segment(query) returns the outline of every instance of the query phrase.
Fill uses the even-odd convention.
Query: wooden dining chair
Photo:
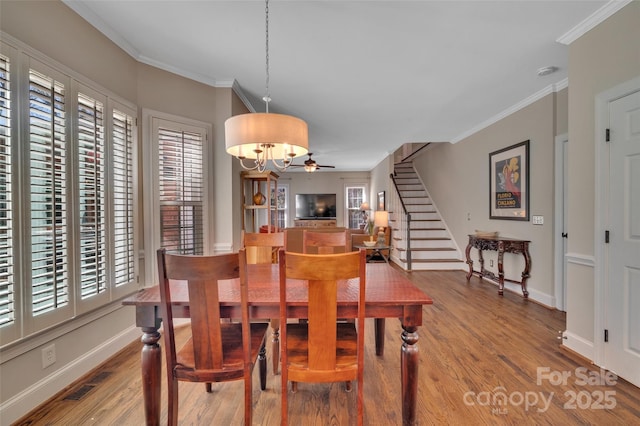
[[[278,253],[280,248],[286,249],[286,231],[269,233],[245,233],[243,230],[241,239],[242,247],[247,251],[247,264],[265,264],[278,262]],[[279,329],[280,325],[279,318],[272,318],[270,322],[272,329],[272,355],[273,372],[275,376],[278,373],[279,367]]]
[[[347,242],[348,236],[346,230],[339,232],[317,232],[304,229],[303,232],[303,253],[310,254],[319,254],[342,253],[347,252]]]
[[[357,381],[357,403],[358,425],[362,425],[363,419],[364,326],[365,322],[366,252],[363,248],[357,252],[349,252],[342,254],[326,254],[310,255],[281,251],[279,263],[280,275],[280,319],[281,323],[282,403],[281,423],[286,426],[288,414],[287,400],[288,394],[288,382],[292,381],[292,392],[296,391],[296,382],[346,382]],[[337,322],[337,310],[340,294],[353,294],[358,294],[356,322]],[[288,304],[301,305],[300,296],[307,297],[308,309],[308,323],[286,323]],[[294,296],[287,291],[291,280],[305,280],[308,284],[307,295],[297,292]]]
[[[280,248],[286,248],[286,231],[267,233],[247,233],[242,230],[241,242],[241,246],[246,249],[248,264],[254,264],[277,263],[278,252]]]
[[[268,323],[253,323],[249,322],[246,262],[246,254],[243,249],[238,253],[209,256],[189,256],[168,254],[165,249],[159,249],[157,253],[165,347],[168,390],[168,425],[176,425],[178,418],[178,381],[206,382],[207,391],[211,393],[211,383],[244,379],[244,416],[246,425],[251,425],[252,403],[252,372],[255,360],[259,363],[261,390],[266,389],[266,371],[265,340]],[[173,319],[174,315],[173,291],[188,293],[191,336],[182,348],[176,348]],[[241,322],[221,321],[221,309],[219,301],[219,281],[235,279],[234,283],[240,296]],[[170,281],[185,281],[184,287],[170,285]]]

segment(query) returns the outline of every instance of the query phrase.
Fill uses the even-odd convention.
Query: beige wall
[[[468,235],[476,230],[499,231],[502,236],[531,240],[530,249],[533,264],[528,285],[531,298],[550,306],[555,306],[553,279],[553,177],[554,141],[558,117],[564,115],[555,113],[558,107],[556,99],[565,96],[566,88],[558,94],[550,94],[494,124],[455,144],[443,143],[432,144],[414,160],[415,167],[425,183],[427,189],[453,235],[458,247],[464,250],[468,240]],[[530,140],[530,214],[544,216],[544,225],[533,225],[531,221],[489,220],[489,153],[526,140]],[[508,278],[518,279],[524,265],[523,257],[506,255],[504,260],[505,274]],[[490,268],[489,261],[496,258],[496,254],[488,251],[485,255],[485,267],[497,274],[497,262]]]
[[[293,221],[295,218],[295,194],[300,193],[336,193],[337,226],[342,227],[346,226],[344,221],[345,195],[344,189],[345,185],[360,183],[369,184],[370,176],[370,172],[338,172],[318,171],[313,173],[301,172],[293,172],[277,173],[280,175],[279,184],[287,184],[289,188],[289,226],[293,226]]]
[[[569,48],[569,154],[568,177],[570,187],[568,205],[569,238],[568,242],[567,293],[568,305],[567,316],[568,346],[591,358],[592,354],[586,352],[594,343],[595,303],[602,303],[593,296],[597,277],[594,276],[595,246],[602,239],[594,233],[596,227],[594,205],[597,209],[595,197],[596,173],[595,97],[600,93],[640,75],[640,2],[634,1],[611,17],[572,43]]]
[[[568,90],[562,90],[555,93],[555,135],[562,135],[568,133]]]
[[[135,103],[136,99],[137,69],[137,62],[62,3],[58,1],[4,1],[0,2],[0,29],[33,48],[112,91],[125,99]]]
[[[232,222],[231,226],[227,226],[226,232],[231,232],[232,250],[236,250],[241,246],[242,212],[242,192],[240,174],[242,170],[239,161],[225,153],[225,159],[219,159],[217,160],[224,163],[224,170],[227,176],[232,177],[224,188],[220,188],[220,191],[231,191],[225,196],[223,200],[217,201],[217,206],[221,206],[228,205],[230,209],[228,213]],[[242,114],[250,112],[241,100],[235,93],[231,92],[231,116]],[[224,129],[223,127],[217,131],[222,133],[219,137],[224,141]],[[220,224],[216,222],[216,230]]]
[[[391,154],[384,159],[379,163],[376,166],[371,172],[370,203],[372,210],[378,210],[377,205],[377,193],[385,190],[386,210],[390,210],[390,206],[389,202],[390,198],[390,190],[396,190],[391,188],[392,183],[391,182],[389,176],[394,170],[394,154]]]

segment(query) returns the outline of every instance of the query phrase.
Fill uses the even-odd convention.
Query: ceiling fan
[[[305,171],[309,172],[310,173],[322,168],[335,168],[335,166],[324,165],[320,165],[316,163],[317,162],[310,157],[314,154],[312,153],[308,153],[308,159],[304,161],[304,164],[292,164],[288,167],[304,167]]]

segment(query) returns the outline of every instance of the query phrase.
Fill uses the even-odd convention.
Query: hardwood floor
[[[473,277],[468,284],[463,271],[420,271],[406,274],[435,301],[424,309],[423,326],[419,328],[420,361],[417,417],[420,425],[538,424],[561,425],[577,424],[616,425],[638,424],[640,420],[640,389],[621,379],[610,385],[605,384],[598,368],[559,347],[558,331],[565,329],[565,314],[522,299],[521,295],[506,291],[503,297],[498,296],[496,286]],[[17,424],[25,425],[144,425],[140,372],[140,343],[136,341],[88,375],[31,413]],[[367,350],[365,357],[365,425],[397,425],[401,423],[400,386],[400,322],[387,319],[386,325],[385,354],[383,358],[375,357],[373,341],[373,321],[366,320]],[[342,383],[328,385],[299,383],[298,392],[289,396],[289,416],[291,425],[355,425],[356,392],[345,393]],[[222,425],[241,424],[243,420],[243,385],[239,382],[214,385],[214,393],[206,394],[203,384],[180,383],[180,424],[218,424]],[[280,423],[280,378],[269,371],[266,391],[259,391],[257,368],[254,372],[254,425],[275,425]],[[67,399],[84,388],[86,395],[77,400]],[[166,397],[163,393],[162,421],[166,423]],[[569,375],[564,384],[557,380],[562,374]]]

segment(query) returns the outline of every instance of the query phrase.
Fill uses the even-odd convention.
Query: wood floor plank
[[[507,291],[500,297],[495,286],[473,277],[468,283],[462,271],[420,271],[405,274],[418,286],[434,299],[434,305],[424,307],[423,326],[419,328],[420,361],[417,417],[420,425],[476,425],[517,424],[560,425],[577,424],[622,425],[638,424],[640,417],[640,389],[621,379],[613,386],[580,384],[576,375],[583,371],[598,375],[600,370],[586,361],[562,349],[559,344],[558,331],[565,328],[565,314],[523,299],[521,295]],[[144,425],[140,372],[140,344],[137,340],[102,365],[18,422],[22,425],[68,425],[73,424]],[[377,357],[374,350],[373,320],[366,320],[367,344],[365,358],[365,425],[401,425],[400,382],[400,365],[401,329],[399,321],[386,319],[385,356]],[[289,417],[291,425],[355,425],[356,392],[345,393],[343,384],[310,384],[300,383],[298,392],[289,396]],[[180,424],[243,424],[243,385],[238,383],[213,384],[213,393],[207,395],[202,384],[180,383]],[[267,390],[260,391],[257,370],[253,376],[254,425],[277,425],[280,421],[280,376],[268,375]],[[546,368],[549,373],[572,374],[564,384],[555,384],[546,379],[538,383],[538,368]],[[86,383],[94,387],[79,401],[64,400],[65,396]],[[598,408],[597,399],[609,391],[610,409]],[[163,379],[162,422],[166,424],[166,386]],[[90,379],[104,370],[112,373],[94,385]],[[505,404],[498,404],[497,393],[506,396]],[[574,395],[575,409],[570,406]]]

